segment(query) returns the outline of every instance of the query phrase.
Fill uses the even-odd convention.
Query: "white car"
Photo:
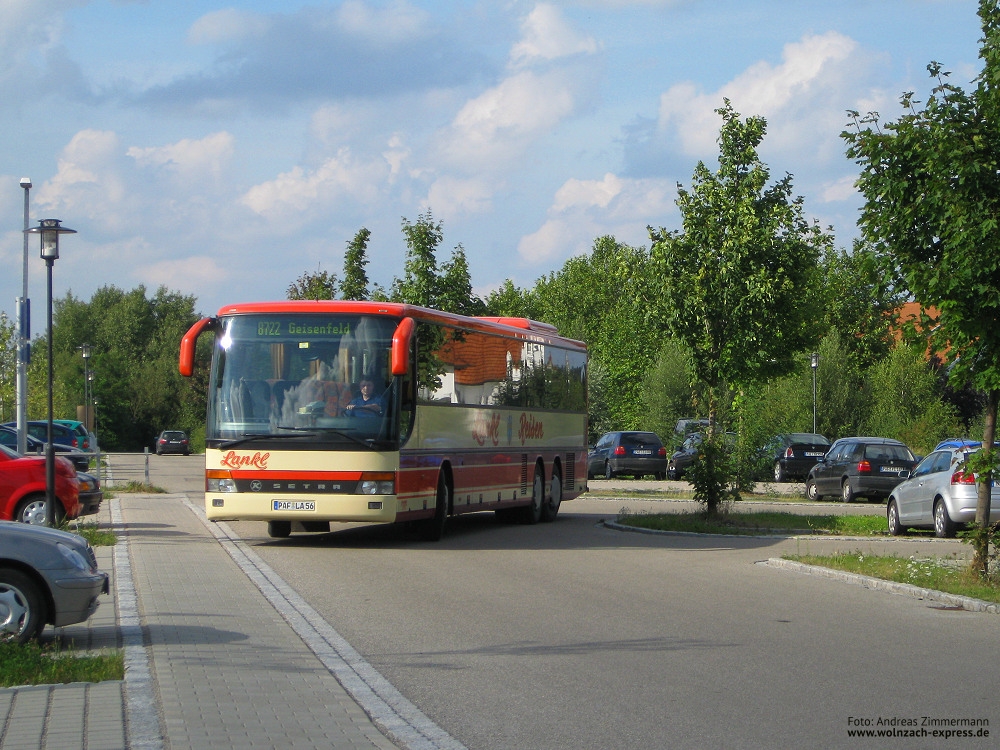
[[[975,520],[978,497],[977,477],[963,469],[966,456],[975,452],[975,448],[947,448],[932,452],[921,461],[912,472],[904,471],[899,474],[904,479],[893,490],[887,502],[887,518],[889,534],[902,535],[907,528],[933,528],[937,537],[954,537],[956,531]],[[995,480],[991,489],[991,520],[1000,519],[1000,488]]]

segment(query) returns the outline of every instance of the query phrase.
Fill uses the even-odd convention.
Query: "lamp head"
[[[46,219],[39,222],[39,226],[24,230],[27,233],[41,234],[41,258],[47,262],[51,262],[59,258],[59,234],[77,233],[74,230],[60,226],[60,220],[56,219]]]
[[[22,188],[29,189],[32,187],[32,183],[29,177],[22,177],[19,184]]]

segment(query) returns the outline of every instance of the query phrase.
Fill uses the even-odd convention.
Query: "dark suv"
[[[164,430],[159,436],[156,441],[155,448],[156,455],[161,455],[170,453],[175,454],[189,455],[191,451],[189,441],[185,432],[177,430]]]
[[[915,457],[906,445],[896,440],[873,437],[851,437],[838,439],[832,445],[823,458],[810,469],[806,481],[806,494],[810,500],[819,500],[826,496],[838,496],[845,502],[852,502],[858,495],[874,499],[887,497],[901,480],[900,471],[912,471],[916,463]]]
[[[653,475],[658,479],[664,479],[666,471],[666,450],[658,436],[653,432],[620,431],[607,433],[601,437],[588,454],[588,479],[600,474],[609,479],[621,474],[629,474],[637,478],[647,475]]]

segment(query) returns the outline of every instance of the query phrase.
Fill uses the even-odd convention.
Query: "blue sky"
[[[528,286],[607,233],[628,244],[648,246],[647,226],[679,228],[675,184],[688,185],[696,162],[715,163],[720,118],[713,112],[727,96],[742,115],[763,115],[769,130],[760,151],[775,180],[790,172],[809,217],[834,228],[839,246],[851,247],[859,203],[840,134],[849,108],[895,116],[902,91],[928,92],[927,62],[940,61],[963,86],[977,75],[980,31],[975,0],[582,0],[578,2],[483,2],[250,0],[231,5],[210,0],[2,0],[0,14],[0,308],[12,316],[21,289],[23,177],[31,177],[31,222],[56,217],[79,233],[63,238],[53,291],[87,300],[99,286],[167,288],[197,297],[198,310],[209,315],[225,303],[280,298],[300,275],[321,269],[341,274],[345,246],[361,226],[371,230],[369,277],[386,287],[401,272],[406,250],[400,225],[429,210],[445,227],[440,262],[460,243],[468,255],[475,290],[483,295],[507,279]],[[44,269],[34,237],[29,250],[29,293],[38,312],[44,303]]]

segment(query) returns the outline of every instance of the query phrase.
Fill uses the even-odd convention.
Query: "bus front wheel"
[[[268,521],[268,536],[271,538],[287,538],[290,536],[291,528],[291,521]]]
[[[435,513],[433,517],[421,522],[420,535],[424,541],[438,541],[442,538],[447,519],[450,500],[450,492],[445,476],[441,472],[438,482]]]

